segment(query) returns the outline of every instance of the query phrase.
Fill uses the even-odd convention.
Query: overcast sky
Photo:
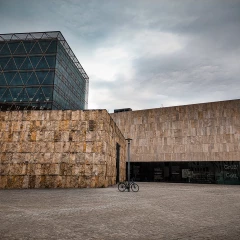
[[[240,99],[240,0],[117,0],[0,0],[0,33],[60,30],[90,78],[89,95],[89,109],[99,108],[113,111],[113,109],[130,107],[135,110],[222,100]]]

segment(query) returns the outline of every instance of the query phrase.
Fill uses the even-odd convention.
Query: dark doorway
[[[120,165],[119,167],[120,163],[120,146],[117,142],[116,147],[116,183],[120,182],[119,181],[119,171]]]

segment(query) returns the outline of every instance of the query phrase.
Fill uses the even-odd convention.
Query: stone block
[[[61,141],[67,141],[68,143],[69,139],[69,133],[70,135],[69,131],[62,131],[61,134]]]
[[[64,111],[59,111],[53,110],[55,111],[50,111],[50,117],[49,115],[50,120],[54,121],[58,121],[62,120],[63,112]]]

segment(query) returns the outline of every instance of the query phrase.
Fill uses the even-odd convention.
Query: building
[[[88,77],[86,73],[79,62],[63,36],[58,30],[54,32],[42,32],[24,33],[0,34],[0,106],[1,110],[27,110],[33,109],[65,110],[63,109],[80,110],[87,109],[88,97]]]
[[[123,134],[125,138],[129,137],[133,139],[131,143],[131,177],[138,181],[155,181],[178,182],[207,183],[234,184],[240,184],[240,100],[225,101],[172,107],[113,113],[111,116]]]
[[[125,140],[122,134],[106,110],[79,110],[75,111],[69,110],[34,110],[22,110],[20,111],[0,111],[0,189],[13,188],[72,188],[95,187],[107,187],[125,179]]]

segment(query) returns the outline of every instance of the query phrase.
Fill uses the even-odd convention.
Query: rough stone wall
[[[217,102],[171,107],[145,110],[125,112],[110,114],[125,137],[129,137],[133,139],[131,145],[131,161],[140,162],[169,161],[240,161],[240,100],[233,100],[229,101]]]
[[[116,143],[121,144],[120,159],[120,180],[125,179],[125,141],[123,136],[106,110],[96,110],[76,111],[66,110],[64,111],[24,111],[0,112],[0,188],[70,188],[93,187],[104,187],[114,184],[116,180]]]

